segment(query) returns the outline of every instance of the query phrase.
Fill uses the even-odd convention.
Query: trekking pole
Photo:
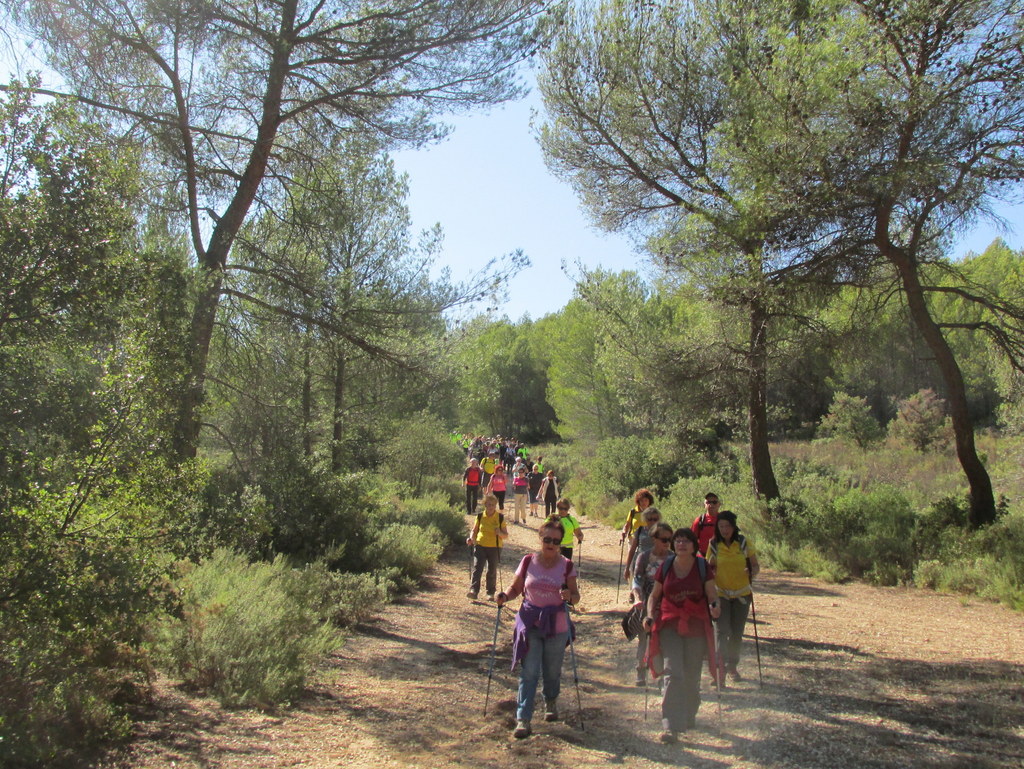
[[[623,551],[625,539],[620,537],[620,556],[618,568],[616,591],[616,604],[618,603],[619,597],[619,590],[621,582],[623,557]]]
[[[489,695],[495,662],[496,656],[496,644],[498,635],[502,606],[498,606],[494,631],[494,635],[492,643],[492,652],[489,666],[483,715],[486,716],[489,699]]]
[[[581,730],[585,731],[580,693],[577,662],[575,653],[569,602],[565,600],[564,605],[566,615],[569,634],[569,640],[571,656],[573,668],[573,677],[575,686],[580,723]],[[562,589],[568,589],[567,584],[563,584]]]
[[[712,618],[712,632],[714,641],[715,657],[715,673],[714,677],[717,694],[717,707],[719,727],[719,733],[722,729],[721,683],[724,672],[724,667],[721,661],[716,621]]]
[[[577,542],[577,553],[578,557],[577,562],[577,579],[579,580],[582,568],[582,540]]]
[[[750,594],[750,602],[755,641],[755,647],[757,660],[759,680],[759,688],[763,688],[762,668],[759,647],[759,641],[757,628],[756,611],[754,607],[754,602],[753,593]]]

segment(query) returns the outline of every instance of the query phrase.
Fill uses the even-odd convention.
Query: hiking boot
[[[737,669],[737,665],[732,665],[726,667],[726,672],[730,678],[734,681],[739,681],[743,680],[743,678]]]
[[[493,602],[495,599],[495,592],[491,592],[487,594],[487,600]]]
[[[515,728],[513,732],[513,736],[518,739],[521,739],[529,736],[532,732],[530,722],[525,720],[518,720]]]
[[[646,669],[642,667],[637,667],[636,672],[635,686],[642,687],[646,686]]]
[[[478,597],[478,593],[471,590],[471,591],[467,592],[466,597],[472,600],[476,600]]]
[[[660,733],[658,738],[661,743],[666,744],[675,744],[678,740],[678,736],[676,732],[671,730],[665,730]]]
[[[557,699],[545,699],[545,707],[544,720],[548,722],[553,722],[558,720]]]

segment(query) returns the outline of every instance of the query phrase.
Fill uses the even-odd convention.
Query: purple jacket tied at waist
[[[538,607],[524,599],[522,604],[517,614],[513,634],[512,657],[512,670],[525,657],[528,646],[528,629],[536,627],[546,637],[557,635],[556,626],[559,614],[565,611],[565,604],[552,606]],[[569,633],[571,638],[575,640],[575,626],[569,618]]]

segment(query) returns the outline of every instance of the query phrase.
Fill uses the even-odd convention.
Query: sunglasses
[[[542,537],[541,540],[544,544],[555,545],[560,545],[562,540],[557,537]]]

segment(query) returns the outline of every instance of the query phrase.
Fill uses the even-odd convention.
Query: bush
[[[925,389],[897,403],[897,417],[889,424],[889,435],[897,440],[909,444],[917,450],[923,452],[941,444],[948,444],[951,430],[948,419],[945,415],[946,410],[945,401],[937,396],[935,392],[929,389]]]
[[[866,398],[849,395],[843,392],[836,392],[830,409],[821,422],[819,429],[823,435],[852,441],[860,448],[864,449],[877,442],[884,436],[884,430],[872,413]]]
[[[376,533],[376,538],[366,548],[367,563],[375,564],[375,570],[388,567],[396,567],[401,576],[407,580],[407,586],[415,583],[433,566],[443,549],[443,537],[440,531],[432,526],[422,528],[394,523],[384,527]]]
[[[361,574],[325,572],[324,577],[325,590],[319,611],[322,617],[343,628],[351,628],[368,620],[380,612],[396,591],[398,586],[394,579],[394,574],[385,570],[374,574]]]
[[[424,529],[433,528],[441,533],[441,541],[445,544],[454,544],[465,540],[465,515],[451,507],[443,493],[437,492],[431,495],[405,499],[395,498],[392,509],[380,509],[371,515],[372,525],[379,526],[392,522],[399,523]]]
[[[284,703],[301,692],[317,660],[340,644],[338,633],[322,621],[318,606],[311,596],[324,590],[321,575],[315,570],[295,570],[280,556],[271,563],[249,563],[246,557],[221,549],[180,580],[181,617],[165,621],[160,631],[158,645],[159,653],[171,671],[190,686],[214,694],[223,705],[270,707]]]

